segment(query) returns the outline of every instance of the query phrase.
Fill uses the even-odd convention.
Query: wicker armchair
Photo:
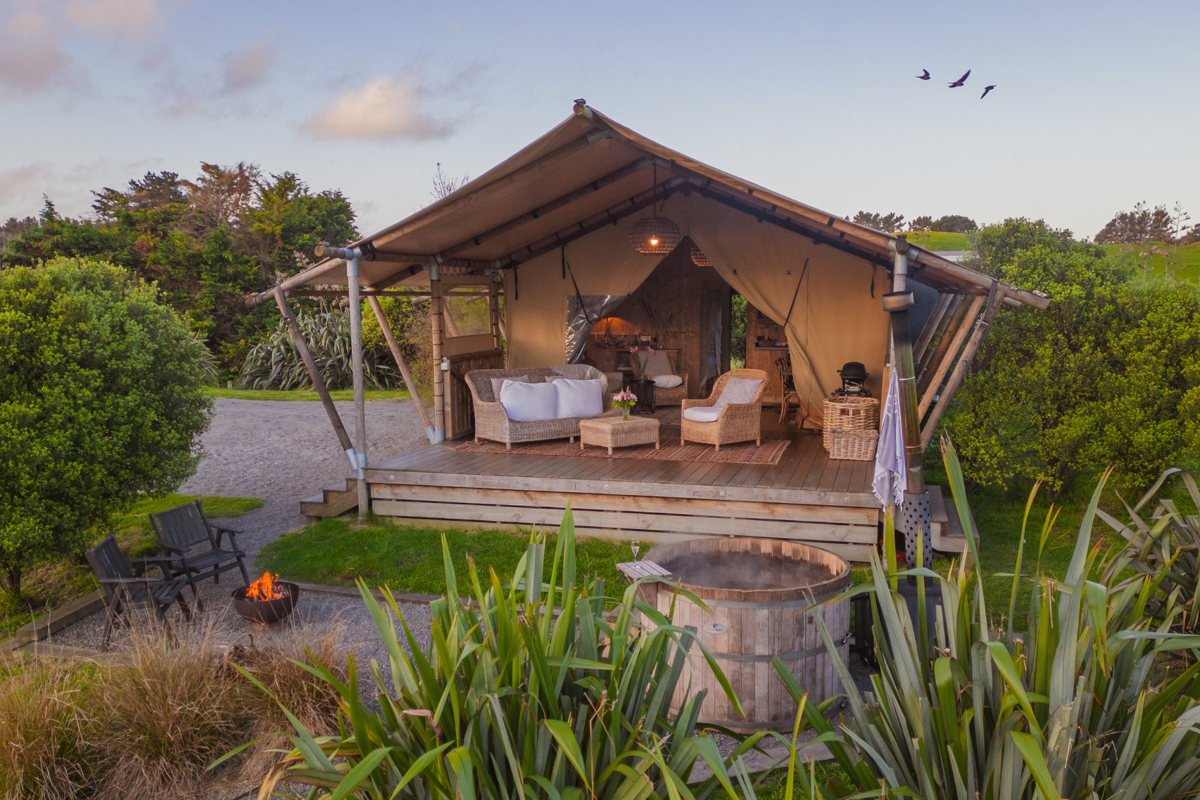
[[[491,378],[512,378],[525,375],[530,382],[544,382],[549,379],[567,376],[550,368],[474,370],[464,376],[472,395],[475,420],[475,441],[486,439],[505,443],[508,450],[515,443],[568,438],[573,442],[579,431],[580,417],[525,421],[510,420],[503,406],[494,395]],[[612,394],[604,392],[602,404],[603,412],[599,416],[614,416],[623,413],[618,409],[612,408]],[[588,379],[606,380],[604,374],[594,367],[589,367],[580,373]]]
[[[745,404],[728,404],[724,406],[718,419],[712,422],[697,422],[683,417],[681,421],[682,431],[682,444],[689,441],[714,445],[718,452],[721,445],[753,440],[761,446],[761,430],[762,396],[768,382],[768,374],[762,370],[740,369],[725,373],[718,378],[708,399],[685,399],[681,402],[683,411],[693,407],[711,407],[716,404],[730,378],[735,377],[760,380],[760,384],[750,402]]]
[[[678,371],[677,362],[679,350],[666,350],[674,374],[682,378],[682,382],[679,386],[669,389],[656,388],[654,393],[655,397],[654,403],[655,407],[673,405],[680,405],[688,396],[688,373]],[[634,377],[638,379],[642,377],[638,368],[638,361],[633,359]]]

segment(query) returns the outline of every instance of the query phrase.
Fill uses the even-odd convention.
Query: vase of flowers
[[[613,396],[613,406],[620,408],[623,414],[623,420],[629,420],[630,409],[637,403],[637,396],[627,389],[625,389]]]
[[[636,362],[637,368],[635,375],[639,380],[643,380],[647,378],[645,372],[649,361],[654,352],[653,348],[649,347],[636,346],[629,349],[633,358]]]

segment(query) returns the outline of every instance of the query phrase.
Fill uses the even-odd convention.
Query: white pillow
[[[653,376],[653,380],[657,388],[662,389],[671,389],[682,385],[684,379],[680,376],[671,374]]]
[[[513,376],[506,378],[491,378],[491,382],[493,390],[493,396],[497,402],[500,400],[500,394],[503,383],[507,380],[518,382],[523,382],[528,383],[529,376],[527,375]]]
[[[646,368],[644,377],[651,378],[663,375],[671,375],[673,371],[667,352],[664,350],[654,350],[647,360]]]
[[[558,398],[558,390],[554,383],[542,383],[538,384],[509,380],[505,380],[502,385],[499,399],[509,419],[515,421],[527,421],[551,419],[556,417]]]
[[[594,380],[553,379],[552,383],[558,388],[556,416],[560,418],[585,417],[600,415],[603,411],[603,402],[604,382],[598,379]]]
[[[705,423],[717,421],[723,408],[716,406],[709,407],[703,406],[689,408],[683,411],[683,417],[692,421]]]

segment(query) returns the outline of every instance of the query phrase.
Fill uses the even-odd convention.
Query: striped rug
[[[710,462],[775,465],[779,463],[790,441],[785,439],[765,440],[761,446],[748,442],[722,446],[719,452],[711,445],[692,443],[682,445],[679,436],[660,437],[660,448],[656,451],[654,444],[614,448],[611,458],[628,459]],[[483,454],[501,454],[509,452],[516,455],[557,456],[609,458],[607,448],[588,446],[581,451],[578,441],[572,443],[565,439],[542,442],[514,443],[510,452],[503,443],[484,440],[478,443],[469,441],[450,448],[455,452]]]

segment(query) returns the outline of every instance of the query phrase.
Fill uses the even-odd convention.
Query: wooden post
[[[329,393],[326,385],[318,370],[297,323],[291,311],[281,287],[277,285],[273,292],[274,299],[279,309],[295,345],[304,363],[315,390],[318,394],[344,451],[353,459],[354,448]]]
[[[430,273],[431,277],[430,282],[431,295],[430,304],[430,312],[432,335],[432,352],[434,391],[434,427],[438,442],[444,438],[445,426],[445,377],[441,366],[442,356],[442,324],[443,320],[442,303],[442,289],[440,280],[436,276],[436,268],[431,268]]]
[[[931,441],[937,426],[944,415],[953,396],[959,387],[981,343],[982,339],[1003,302],[1005,297],[1005,288],[998,282],[994,282],[983,315],[978,321],[958,363],[947,382],[921,434],[921,450],[925,449]]]
[[[922,419],[936,396],[943,380],[953,364],[970,330],[970,323],[975,319],[985,302],[985,297],[977,296],[972,301],[963,322],[955,333],[949,348],[945,351],[942,359],[935,367],[932,377],[926,384],[920,402],[918,410],[918,419]]]
[[[399,347],[379,301],[376,296],[369,296],[368,300],[399,370],[423,425],[433,441],[432,426],[427,410],[422,402],[405,357]]]
[[[968,297],[963,297],[949,323],[942,333],[939,343],[922,374],[921,379],[917,385],[918,392],[924,392],[933,376],[937,366],[945,358],[955,333],[960,329],[972,304]]]
[[[364,473],[367,457],[367,443],[365,413],[365,396],[362,333],[361,304],[357,257],[347,258],[347,269],[351,338],[352,375],[356,433],[358,514],[359,520],[365,520],[369,512],[369,490]]]
[[[925,352],[934,333],[937,329],[949,305],[953,295],[949,293],[941,293],[913,348],[914,363],[922,363]]]
[[[488,285],[488,297],[489,311],[494,349],[500,349],[500,338],[498,300],[498,289],[495,283]]]

